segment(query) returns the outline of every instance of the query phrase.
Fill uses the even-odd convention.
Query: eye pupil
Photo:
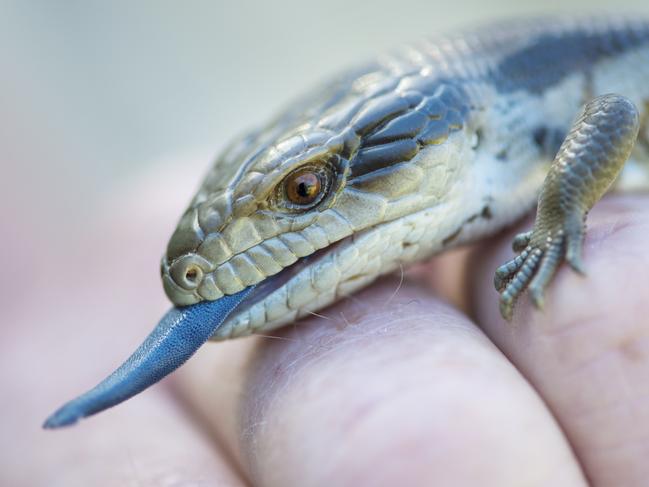
[[[302,182],[300,183],[299,183],[297,191],[300,196],[305,198],[309,196],[312,190],[313,186],[303,182]]]

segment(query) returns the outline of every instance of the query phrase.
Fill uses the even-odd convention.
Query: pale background
[[[56,201],[76,205],[79,197],[87,198],[123,182],[134,171],[146,170],[152,163],[172,163],[174,153],[212,154],[237,132],[270,116],[296,93],[333,72],[404,41],[413,40],[435,32],[495,18],[547,12],[649,11],[646,0],[609,1],[581,0],[530,2],[510,0],[499,1],[375,0],[371,2],[336,0],[314,2],[287,0],[270,2],[170,1],[52,2],[0,2],[0,135],[3,169],[11,175],[30,175],[30,187],[60,185],[75,189],[70,194],[57,194]]]
[[[32,1],[0,2],[0,307],[0,340],[6,345],[0,363],[1,469],[13,481],[41,455],[46,463],[57,446],[56,436],[44,437],[38,427],[54,403],[75,391],[57,391],[48,371],[60,370],[65,356],[72,368],[83,351],[79,344],[98,338],[104,342],[107,357],[96,357],[95,369],[84,369],[89,381],[101,377],[109,365],[124,357],[132,345],[119,342],[123,329],[109,327],[118,316],[141,313],[142,328],[129,331],[134,344],[168,306],[158,280],[158,260],[176,221],[210,160],[237,132],[262,122],[298,93],[329,74],[397,44],[433,33],[496,18],[551,12],[592,13],[603,10],[649,12],[648,0],[618,1],[573,0],[533,2],[513,1],[355,0],[304,1],[290,0],[249,2],[163,1]],[[151,235],[146,242],[128,237],[118,245],[105,243],[95,227],[111,213],[113,225],[104,231],[122,233],[125,227],[142,228],[153,213],[151,207],[168,215],[168,233]],[[66,331],[80,299],[96,302],[97,315],[88,315],[84,334]],[[125,287],[100,289],[102,276],[111,272],[121,273]],[[141,287],[152,290],[139,299],[126,284],[135,275],[147,276]],[[157,191],[140,196],[133,190],[143,179],[159,181]],[[24,401],[21,418],[6,414],[10,400]],[[139,306],[109,313],[110,303],[128,303],[126,294]],[[180,183],[168,175],[184,172],[192,173]],[[33,450],[34,443],[47,440],[49,447]],[[55,271],[43,272],[56,259]]]

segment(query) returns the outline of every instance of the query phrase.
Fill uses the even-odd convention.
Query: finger
[[[473,324],[456,311],[434,299],[423,289],[405,283],[395,295],[395,281],[387,281],[323,311],[326,318],[314,317],[261,342],[254,359],[240,370],[245,384],[237,408],[241,423],[240,447],[256,486],[303,485],[306,478],[310,485],[584,485],[579,468],[557,425],[534,391]],[[223,379],[217,366],[210,367],[205,359],[201,373],[206,383],[195,385],[194,401],[203,403],[202,411],[218,411],[223,403],[222,388],[212,395],[213,385]]]
[[[167,308],[157,277],[157,257],[166,233],[163,217],[167,211],[150,189],[140,188],[130,198],[123,194],[109,205],[112,217],[95,211],[91,222],[75,235],[72,230],[61,254],[47,245],[42,247],[41,258],[43,265],[35,275],[46,279],[33,279],[23,301],[4,308],[0,360],[0,377],[3,393],[1,406],[3,467],[0,476],[0,485],[158,485],[210,483],[235,486],[243,484],[238,474],[224,458],[218,448],[175,401],[163,383],[121,406],[91,418],[70,429],[43,432],[41,425],[45,417],[64,401],[94,384],[132,351]],[[13,254],[15,259],[28,263],[27,246],[16,246],[22,253]]]
[[[192,414],[206,435],[211,436],[224,452],[238,471],[246,471],[246,462],[243,457],[240,439],[242,435],[241,412],[247,393],[245,386],[246,377],[256,351],[258,339],[254,337],[215,343],[208,342],[193,358],[169,378],[177,397]]]
[[[475,278],[469,279],[477,318],[488,335],[526,376],[543,396],[565,431],[590,480],[597,485],[643,485],[649,475],[649,383],[649,302],[647,298],[649,267],[647,244],[649,236],[649,197],[614,196],[607,198],[596,206],[589,217],[584,252],[585,278],[563,265],[546,293],[546,310],[542,313],[533,310],[525,297],[521,300],[511,326],[499,319],[498,298],[491,286],[493,270],[510,256],[509,236],[500,239],[487,251],[483,250],[470,262]]]
[[[444,301],[450,303],[465,314],[469,313],[471,305],[469,297],[466,292],[465,283],[465,277],[468,271],[468,258],[475,249],[471,245],[451,250],[435,257],[426,262],[418,264],[406,270],[406,276],[410,281],[419,283],[425,287],[433,289],[436,296],[440,297]]]

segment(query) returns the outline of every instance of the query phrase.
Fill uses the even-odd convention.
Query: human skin
[[[493,269],[513,255],[509,245],[514,234],[530,227],[531,220],[468,250],[434,260],[403,276],[391,276],[301,322],[265,336],[208,344],[174,376],[126,403],[63,431],[40,431],[39,424],[59,403],[92,385],[130,352],[167,306],[153,266],[173,225],[169,214],[180,214],[184,195],[170,196],[161,188],[193,184],[176,174],[137,184],[130,193],[110,196],[103,212],[65,247],[41,250],[38,275],[57,276],[56,287],[46,278],[33,284],[38,304],[12,306],[5,317],[13,326],[1,330],[0,378],[5,392],[2,402],[1,485],[300,485],[396,485],[511,486],[644,485],[649,471],[649,306],[647,279],[649,275],[649,196],[607,196],[590,214],[584,252],[586,278],[563,266],[548,289],[545,312],[535,311],[524,297],[509,324],[499,318],[497,294],[492,285]]]

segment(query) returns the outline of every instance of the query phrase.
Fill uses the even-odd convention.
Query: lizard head
[[[147,388],[180,366],[209,338],[222,339],[272,329],[329,304],[339,296],[354,291],[401,264],[429,253],[445,234],[435,223],[445,220],[460,192],[459,161],[466,161],[464,119],[467,110],[458,91],[447,86],[426,86],[418,76],[397,76],[387,70],[352,77],[318,93],[317,99],[298,104],[272,125],[233,144],[212,168],[172,235],[162,262],[162,277],[166,293],[175,305],[127,361],[97,386],[61,407],[44,424],[45,429],[61,427],[120,403]]]
[[[291,110],[274,124],[232,145],[216,162],[178,224],[161,262],[164,290],[175,305],[184,306],[233,294],[253,285],[258,286],[214,335],[216,340],[274,328],[329,304],[338,296],[350,292],[419,255],[422,230],[416,223],[417,214],[445,200],[456,173],[449,161],[459,159],[453,153],[464,149],[462,130],[467,109],[458,90],[446,85],[427,91],[417,84],[418,77],[394,86],[386,73],[370,73],[347,84],[305,110]]]

